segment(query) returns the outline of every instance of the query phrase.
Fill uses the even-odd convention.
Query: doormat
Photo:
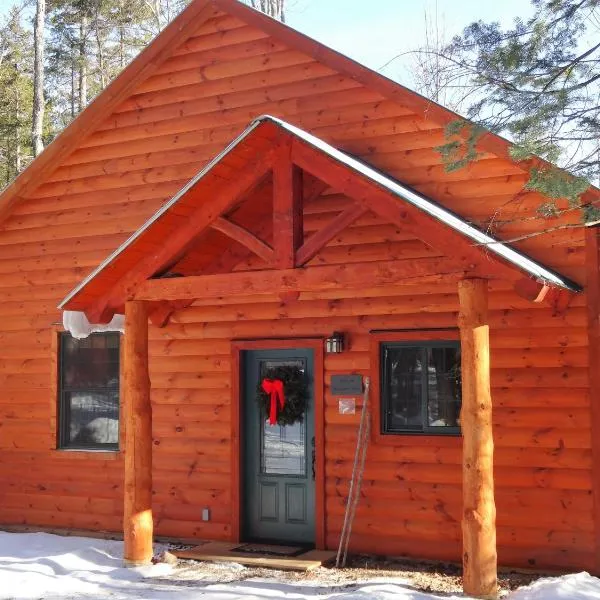
[[[253,554],[258,554],[266,556],[295,557],[307,552],[307,547],[284,546],[253,543],[246,543],[231,549],[232,552],[239,552]]]

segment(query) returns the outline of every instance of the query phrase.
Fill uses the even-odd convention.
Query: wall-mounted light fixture
[[[325,343],[327,353],[339,353],[343,352],[344,348],[344,337],[343,333],[339,332],[334,332],[330,337],[326,338],[326,345]]]

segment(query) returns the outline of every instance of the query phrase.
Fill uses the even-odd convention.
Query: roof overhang
[[[387,98],[405,106],[421,117],[434,121],[442,127],[462,117],[449,109],[388,78],[253,8],[240,0],[193,0],[72,122],[12,183],[0,192],[0,223],[8,217],[16,205],[26,199],[80,144],[83,137],[92,133],[105,118],[121,103],[129,97],[140,83],[153,74],[169,56],[173,48],[182,43],[206,22],[221,12],[232,15],[253,27],[259,28],[274,38],[281,40],[297,51],[302,52],[334,70],[361,83],[368,88],[377,91]],[[510,150],[512,145],[507,139],[487,131],[478,141],[478,148],[512,161]],[[534,157],[521,163],[525,171],[533,166],[547,168],[552,166],[540,158]],[[583,198],[590,202],[599,202],[600,190],[591,185]]]
[[[421,239],[458,264],[463,275],[511,279],[523,278],[540,287],[529,294],[538,298],[541,288],[577,292],[582,290],[577,283],[482,231],[429,198],[291,124],[266,115],[255,120],[184,187],[74,289],[60,304],[60,309],[85,311],[91,318],[105,321],[121,310],[125,301],[135,296],[136,289],[145,281],[165,272],[166,268],[191,245],[203,229],[212,225],[273,169],[279,154],[288,152],[293,163],[354,200],[359,209],[370,210],[402,227],[411,229]]]

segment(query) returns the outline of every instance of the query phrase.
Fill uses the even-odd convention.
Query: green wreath
[[[282,380],[285,402],[283,409],[278,406],[277,417],[277,423],[282,426],[287,425],[291,425],[303,421],[305,412],[307,407],[308,393],[308,388],[305,375],[298,367],[286,366],[280,366],[266,370],[260,380],[257,387],[257,400],[264,415],[269,415],[271,404],[271,395],[262,389],[262,383],[265,379],[270,380]]]

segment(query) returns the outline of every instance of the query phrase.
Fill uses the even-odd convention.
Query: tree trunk
[[[87,58],[86,43],[88,20],[86,15],[82,13],[80,23],[79,57],[79,112],[83,111],[87,103],[88,87]]]
[[[76,74],[77,70],[75,61],[74,46],[72,43],[71,50],[70,60],[71,66],[71,92],[70,99],[71,119],[75,118],[76,112],[75,108],[76,98]]]
[[[16,62],[14,66],[15,77],[14,81],[15,91],[14,122],[14,131],[15,153],[14,165],[15,169],[15,176],[18,176],[22,169],[21,140],[21,96],[19,88],[19,83],[20,65]]]
[[[119,59],[120,69],[123,70],[125,66],[125,50],[124,52],[125,40],[124,26],[121,22],[119,25]]]
[[[97,49],[97,65],[99,73],[101,89],[105,88],[108,82],[107,77],[104,56],[104,41],[101,30],[102,28],[102,24],[100,18],[100,8],[98,3],[96,6],[94,21],[94,26],[95,38]]]
[[[34,157],[36,157],[43,151],[43,125],[45,109],[44,94],[44,34],[46,9],[45,0],[37,0],[36,14],[34,25],[34,81],[33,98],[32,121],[32,144]]]
[[[278,20],[285,22],[285,14],[284,10],[285,6],[285,0],[251,0],[251,6]]]

